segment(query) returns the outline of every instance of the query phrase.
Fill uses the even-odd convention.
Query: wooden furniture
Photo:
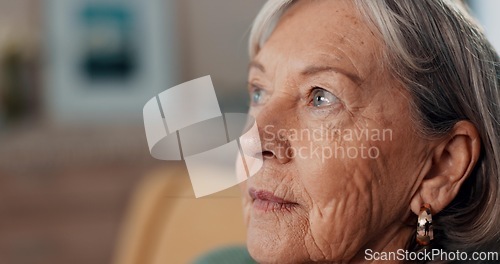
[[[182,165],[157,170],[145,177],[133,196],[117,247],[114,264],[143,264],[190,263],[199,256],[209,251],[222,246],[241,245],[245,243],[245,235],[239,190],[238,186],[204,198],[195,199],[186,168]]]

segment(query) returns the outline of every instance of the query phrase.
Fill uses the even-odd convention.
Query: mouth
[[[293,207],[298,206],[298,203],[292,202],[276,196],[270,192],[263,190],[257,190],[253,188],[249,188],[249,194],[252,200],[253,209],[266,212],[275,212],[279,211],[290,212]]]

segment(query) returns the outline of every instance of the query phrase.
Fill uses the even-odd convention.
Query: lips
[[[253,203],[253,207],[257,210],[266,212],[281,211],[290,211],[290,209],[298,205],[297,203],[289,201],[279,197],[277,197],[270,192],[263,190],[257,190],[253,188],[249,188],[249,194],[252,199]]]

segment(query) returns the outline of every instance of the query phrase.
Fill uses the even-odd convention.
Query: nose
[[[285,164],[289,162],[293,154],[291,150],[290,142],[289,142],[286,130],[277,128],[273,125],[266,125],[263,129],[259,131],[261,133],[262,143],[262,155],[264,159],[275,159],[281,164]]]
[[[291,161],[293,156],[293,153],[287,130],[283,128],[283,122],[276,118],[281,116],[274,111],[271,113],[268,111],[261,111],[259,115],[256,116],[255,120],[258,131],[258,133],[249,133],[245,136],[241,138],[240,142],[245,150],[245,154],[257,158],[261,158],[269,161],[274,160],[281,164],[285,164]]]

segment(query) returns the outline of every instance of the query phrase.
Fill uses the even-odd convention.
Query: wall
[[[500,16],[497,14],[500,9],[500,1],[496,0],[471,0],[470,3],[472,9],[479,21],[483,26],[486,32],[487,36],[495,47],[497,51],[500,51],[500,28],[497,26],[500,25]]]
[[[183,0],[179,2],[182,12],[181,36],[183,45],[182,62],[184,71],[183,79],[188,80],[210,74],[214,82],[216,91],[224,109],[233,111],[246,110],[246,89],[248,61],[247,48],[247,41],[251,24],[258,11],[265,2],[264,0],[236,0],[232,1],[220,0],[201,1],[197,0]]]

